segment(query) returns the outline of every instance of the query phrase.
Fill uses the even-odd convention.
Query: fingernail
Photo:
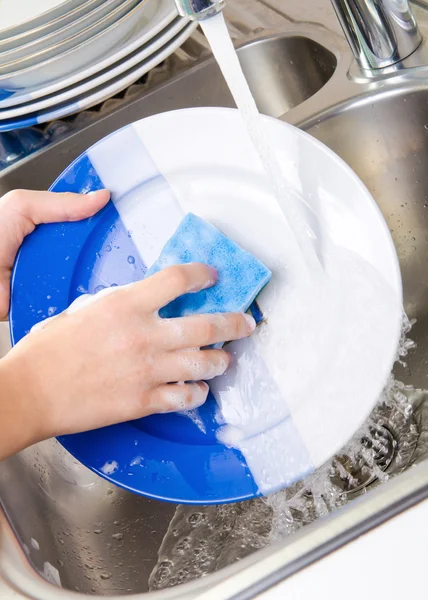
[[[94,190],[87,193],[88,196],[92,196],[99,193],[100,192],[104,192],[108,190],[105,189],[102,189],[98,190]]]
[[[203,382],[199,382],[194,385],[194,390],[192,394],[192,399],[188,406],[187,410],[198,408],[204,404],[206,400],[209,391],[209,387],[207,383]]]
[[[224,374],[227,370],[230,364],[231,360],[231,355],[228,353],[224,352],[224,358],[221,359],[215,367],[214,370],[214,376],[220,376]]]
[[[218,271],[213,267],[209,265],[207,265],[208,269],[210,272],[210,278],[207,283],[206,287],[210,287],[214,285],[217,281],[218,277]]]
[[[250,315],[246,313],[245,312],[244,317],[248,326],[248,329],[251,334],[255,329],[256,327],[256,322],[254,318]]]

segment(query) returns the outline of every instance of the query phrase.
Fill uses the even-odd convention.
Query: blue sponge
[[[244,250],[209,223],[189,212],[184,218],[176,231],[164,247],[159,258],[149,270],[147,277],[169,266],[199,262],[215,267],[218,272],[218,281],[212,288],[195,293],[183,295],[166,306],[159,313],[161,317],[170,318],[206,313],[245,312],[262,289],[269,281],[272,275],[271,271],[252,255]]]

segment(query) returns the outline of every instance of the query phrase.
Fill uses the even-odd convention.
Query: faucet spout
[[[193,20],[201,20],[214,15],[221,11],[225,5],[225,0],[175,0],[178,11],[181,16],[189,18]]]
[[[361,68],[368,70],[385,68],[400,62],[412,54],[420,45],[422,38],[408,0],[332,0],[332,3],[353,52]]]

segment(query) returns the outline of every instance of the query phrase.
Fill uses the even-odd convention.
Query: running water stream
[[[313,244],[315,235],[309,228],[304,217],[303,202],[290,194],[285,184],[284,177],[280,166],[268,138],[267,132],[262,116],[259,112],[241,66],[226,25],[223,14],[219,13],[213,17],[201,21],[201,27],[211,47],[212,51],[225,79],[247,128],[251,140],[262,162],[277,201],[284,215],[303,257],[311,278],[320,271],[321,266]]]

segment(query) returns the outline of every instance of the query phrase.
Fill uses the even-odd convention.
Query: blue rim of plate
[[[58,437],[58,441],[75,457],[86,466],[115,485],[150,498],[177,503],[212,504],[241,501],[261,495],[241,452],[217,442],[216,435],[219,425],[216,418],[216,403],[211,393],[206,403],[191,417],[177,414],[155,415],[138,420],[83,433]],[[64,310],[79,296],[85,293],[96,293],[106,287],[126,284],[142,279],[146,269],[133,242],[131,232],[124,227],[114,203],[110,201],[107,206],[92,218],[75,223],[48,224],[39,226],[24,242],[17,257],[12,275],[10,320],[11,338],[13,346],[27,334],[36,323]],[[84,193],[105,188],[86,152],[66,168],[51,187],[51,191]],[[96,144],[101,144],[119,132],[114,132]],[[205,433],[197,426],[202,420]],[[123,132],[133,126],[127,126],[118,131]]]

